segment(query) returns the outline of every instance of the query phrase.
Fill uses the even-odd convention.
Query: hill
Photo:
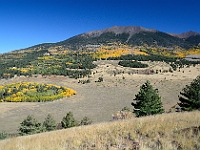
[[[79,50],[83,50],[89,48],[93,48],[93,49],[103,46],[101,45],[106,45],[114,43],[122,44],[126,44],[134,46],[142,46],[144,45],[156,47],[180,47],[186,49],[196,46],[200,43],[199,33],[191,31],[180,34],[171,34],[159,31],[155,29],[149,29],[138,26],[115,26],[113,27],[112,27],[100,30],[92,31],[84,33],[77,35],[65,40],[55,43],[45,43],[37,45],[27,48],[28,49],[32,49],[36,50],[41,49],[53,49],[58,48],[62,49]]]
[[[19,150],[23,149],[36,150],[41,150],[46,149],[51,150],[58,149],[56,150],[73,149],[103,149],[101,150],[112,149],[110,150],[119,149],[152,150],[159,149],[167,150],[174,149],[200,149],[199,139],[200,141],[200,128],[199,124],[200,116],[199,110],[194,112],[175,113],[159,115],[147,117],[137,118],[128,120],[97,124],[66,129],[62,130],[27,136],[22,137],[18,137],[0,141],[0,149]]]

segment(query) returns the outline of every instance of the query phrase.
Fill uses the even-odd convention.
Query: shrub
[[[103,82],[103,77],[99,77],[97,82]]]

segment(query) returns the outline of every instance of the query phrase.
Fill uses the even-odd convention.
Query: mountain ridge
[[[176,36],[180,38],[188,38],[192,36],[195,36],[200,35],[200,33],[190,30],[191,31],[180,33],[182,34],[173,34],[171,35]]]
[[[22,50],[32,49],[36,50],[41,49],[47,49],[51,48],[52,49],[56,47],[62,47],[62,49],[78,50],[83,49],[89,45],[102,45],[115,42],[118,43],[122,43],[131,45],[136,46],[141,46],[145,44],[148,46],[161,47],[175,47],[177,46],[186,49],[196,46],[200,43],[200,33],[192,31],[185,32],[180,34],[168,33],[164,32],[154,29],[145,28],[140,26],[111,26],[113,27],[105,28],[100,30],[96,30],[83,33],[76,35],[62,41],[54,43],[44,43],[36,45],[24,49]]]

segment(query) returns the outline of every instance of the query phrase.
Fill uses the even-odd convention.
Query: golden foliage
[[[195,54],[200,55],[200,48],[190,48],[192,49],[181,51],[175,52],[175,53],[178,57],[183,58],[187,56],[188,55],[194,54],[193,55]]]
[[[106,59],[110,57],[120,57],[122,55],[130,54],[130,50],[128,49],[119,48],[113,49],[108,47],[108,46],[104,46],[106,47],[103,47],[97,50],[98,51],[92,54],[93,58],[102,59]]]
[[[70,88],[62,87],[64,86],[59,86],[51,84],[47,84],[41,83],[43,84],[32,82],[23,82],[19,83],[14,83],[3,86],[0,86],[0,101],[19,102],[27,101],[31,102],[36,101],[50,101],[61,98],[65,97],[69,97],[76,94],[76,91]]]
[[[147,56],[149,55],[145,52],[140,51],[138,50],[134,50],[133,54],[136,55],[143,55]]]

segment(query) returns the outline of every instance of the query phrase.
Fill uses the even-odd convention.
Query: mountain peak
[[[200,35],[200,33],[192,31],[187,31],[189,32],[185,32],[180,34],[174,34],[174,36],[176,36],[180,38],[188,38],[192,36]]]
[[[101,30],[98,30],[85,33],[84,35],[95,36],[99,36],[104,33],[108,32],[112,32],[116,34],[128,33],[131,37],[134,34],[144,31],[149,32],[154,32],[158,31],[154,29],[149,29],[138,26],[115,26]]]

